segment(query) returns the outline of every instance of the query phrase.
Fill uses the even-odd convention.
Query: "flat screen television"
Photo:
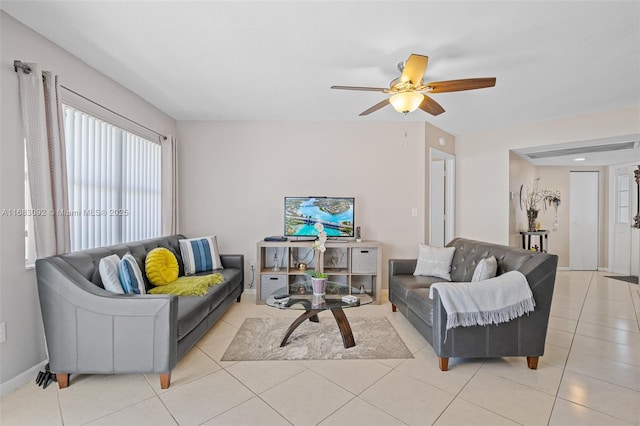
[[[310,237],[317,236],[317,231],[314,226],[316,222],[322,223],[328,238],[337,237],[354,237],[354,216],[355,199],[351,197],[285,197],[284,201],[285,231],[285,237]]]

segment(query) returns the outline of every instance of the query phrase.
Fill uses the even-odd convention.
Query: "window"
[[[630,210],[629,208],[630,192],[629,184],[630,180],[630,175],[626,174],[618,175],[617,196],[617,223],[626,224],[630,222]]]
[[[69,203],[68,210],[54,213],[67,215],[70,220],[71,251],[75,251],[161,236],[161,145],[67,105],[63,105]],[[35,258],[33,239],[29,237],[34,225],[26,218],[27,264],[32,263]]]
[[[72,251],[156,237],[161,235],[161,145],[155,143],[78,110],[65,105],[64,110],[71,244]]]

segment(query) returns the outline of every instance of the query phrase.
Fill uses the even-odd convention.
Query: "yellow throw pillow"
[[[160,286],[169,284],[177,280],[179,272],[179,267],[176,257],[171,251],[166,248],[159,247],[152,250],[147,254],[145,262],[146,275],[149,281],[155,286]]]

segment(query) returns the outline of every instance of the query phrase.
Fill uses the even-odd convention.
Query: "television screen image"
[[[328,237],[354,237],[354,209],[355,199],[351,197],[285,197],[285,237],[304,237],[317,236],[317,231],[314,226],[316,222],[321,222]]]

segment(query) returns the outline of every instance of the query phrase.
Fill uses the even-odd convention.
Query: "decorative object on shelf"
[[[532,184],[526,185],[521,185],[520,190],[520,208],[526,212],[529,232],[533,232],[537,231],[536,221],[541,207],[546,211],[547,207],[554,206],[556,214],[554,222],[554,230],[557,230],[558,221],[557,214],[557,209],[561,202],[561,194],[559,190],[539,189],[538,184],[539,178],[536,178]]]
[[[301,271],[306,271],[307,267],[307,264],[302,262],[298,264],[298,270]]]
[[[298,250],[291,250],[291,257],[293,261],[292,264],[296,266],[300,271],[304,271],[306,268],[310,267],[314,257],[314,253],[315,253],[313,249],[301,248],[296,249]],[[307,252],[303,255],[299,255],[300,251],[304,251],[303,250]],[[300,269],[300,264],[304,264],[304,269]]]
[[[327,235],[321,222],[316,222],[314,226],[318,233],[318,237],[314,242],[312,246],[313,250],[318,250],[321,252],[325,252],[326,248],[325,249],[325,244],[327,240]]]
[[[361,284],[359,288],[360,293],[362,294],[366,293],[365,287],[364,284]]]
[[[531,232],[537,231],[536,226],[536,220],[538,216],[539,211],[535,209],[527,209],[528,229]]]
[[[277,251],[276,251],[274,255],[273,265],[272,269],[275,273],[276,272],[280,271],[280,266]]]
[[[333,269],[347,268],[346,260],[345,256],[346,254],[346,250],[339,248],[330,248],[326,250],[325,259],[325,267]]]
[[[632,226],[634,228],[640,228],[640,164],[637,169],[634,172],[635,181],[637,186],[637,213],[635,217],[634,215],[634,222]]]

